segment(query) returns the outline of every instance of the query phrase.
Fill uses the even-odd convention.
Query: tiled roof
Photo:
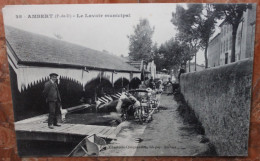
[[[108,70],[124,71],[141,72],[122,60],[122,58],[109,54],[78,45],[45,36],[28,32],[8,26],[5,26],[5,30],[7,43],[12,49],[13,52],[18,59],[18,63],[23,64],[35,64],[48,65],[71,66],[81,67],[94,68]]]

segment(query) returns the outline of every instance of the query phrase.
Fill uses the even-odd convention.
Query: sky
[[[97,4],[75,5],[25,5],[7,6],[3,9],[4,17],[4,24],[35,33],[36,33],[55,38],[59,35],[62,40],[85,46],[89,48],[101,51],[105,50],[112,54],[119,56],[121,55],[128,56],[129,49],[129,40],[126,36],[133,34],[134,30],[134,26],[138,24],[140,19],[145,18],[149,20],[151,26],[155,28],[153,38],[153,42],[157,42],[158,46],[175,36],[176,32],[175,26],[170,21],[172,16],[172,12],[175,12],[176,4],[170,3],[165,3],[161,4],[155,3],[157,4]],[[197,58],[197,64],[204,64],[203,51],[199,51]],[[120,17],[105,17],[115,14]],[[44,15],[40,18],[34,16],[36,15]]]

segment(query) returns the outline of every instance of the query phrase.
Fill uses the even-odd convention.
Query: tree
[[[159,51],[159,49],[157,43],[154,43],[153,47],[152,45],[152,55],[154,62],[156,65],[156,69],[159,71],[161,71],[163,68],[164,61],[163,56]]]
[[[247,10],[247,9],[252,7],[251,5],[247,4],[242,4],[236,3],[238,4],[213,4],[214,7],[216,11],[217,12],[219,13],[221,17],[219,18],[224,19],[225,22],[232,25],[232,43],[231,58],[231,62],[235,62],[235,48],[237,31],[239,24],[241,21],[242,15],[243,17],[243,12]]]
[[[134,27],[134,32],[132,35],[128,36],[130,42],[129,49],[129,55],[132,60],[143,60],[150,61],[152,58],[153,60],[152,47],[153,43],[152,40],[152,36],[154,32],[154,28],[151,27],[148,20],[146,19],[140,19],[139,24],[136,24],[138,25]]]
[[[185,43],[183,43],[173,38],[169,40],[162,44],[158,50],[158,55],[156,55],[156,58],[159,57],[158,59],[161,63],[161,69],[165,68],[169,70],[172,70],[173,68],[175,76],[177,76],[178,70],[184,64],[186,64],[186,62],[192,59],[192,55],[190,55],[190,47]]]
[[[184,43],[188,43],[190,47],[191,51],[189,52],[197,52],[198,50],[198,46],[206,51],[204,52],[205,62],[205,68],[209,67],[208,66],[207,54],[207,50],[210,38],[214,32],[216,20],[217,15],[213,7],[209,4],[207,4],[203,6],[203,4],[188,4],[188,8],[184,9],[183,7],[178,5],[176,8],[176,13],[172,13],[172,18],[171,22],[176,26],[177,26],[177,30],[180,32],[179,36]],[[195,65],[196,67],[196,62]]]
[[[200,42],[199,35],[197,29],[198,25],[197,25],[200,18],[201,13],[203,8],[202,4],[188,4],[188,8],[186,11],[182,6],[178,5],[177,5],[175,14],[173,11],[171,22],[176,26],[179,33],[176,35],[177,39],[183,43],[187,43],[189,45],[189,49],[191,49],[190,53],[188,54],[195,56],[195,71],[196,69],[196,54],[199,48],[199,40]],[[190,68],[190,62],[189,64],[189,70]]]
[[[175,14],[173,11],[171,21],[177,28],[177,30],[181,32],[191,36],[195,33],[197,27],[196,23],[197,24],[200,18],[201,13],[203,8],[202,4],[187,4],[188,8],[186,11],[183,6],[179,5],[176,6],[176,10]]]
[[[189,72],[190,70],[190,61],[192,58],[193,56],[195,59],[195,68],[194,68],[196,72],[196,53],[198,52],[199,48],[199,37],[198,32],[195,32],[195,33],[191,35],[186,33],[180,32],[176,35],[176,37],[177,39],[184,44],[188,45],[189,52],[188,50],[187,55],[188,53],[191,57],[191,59],[189,61]]]
[[[202,15],[199,22],[198,23],[198,32],[200,35],[201,43],[200,41],[201,48],[205,49],[204,50],[205,64],[205,68],[208,68],[208,62],[207,53],[209,42],[210,37],[212,36],[215,31],[215,26],[217,17],[219,17],[217,13],[214,9],[212,5],[210,4],[206,4],[205,7],[205,13],[202,12]]]

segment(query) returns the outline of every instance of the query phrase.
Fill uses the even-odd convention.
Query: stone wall
[[[206,135],[215,146],[217,153],[221,156],[225,155],[228,156],[246,156],[248,149],[249,123],[250,113],[251,91],[252,69],[252,59],[247,59],[245,60],[219,67],[211,68],[203,71],[183,74],[181,77],[181,91],[190,107],[194,110],[196,115],[205,129]]]

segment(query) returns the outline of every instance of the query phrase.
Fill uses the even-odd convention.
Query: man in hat
[[[49,81],[45,83],[43,93],[46,99],[46,102],[49,108],[49,111],[48,126],[51,130],[52,128],[53,130],[54,126],[60,126],[62,125],[58,124],[58,117],[60,113],[61,100],[60,95],[57,84],[57,80],[58,74],[54,73],[51,73],[50,75],[50,79]]]

